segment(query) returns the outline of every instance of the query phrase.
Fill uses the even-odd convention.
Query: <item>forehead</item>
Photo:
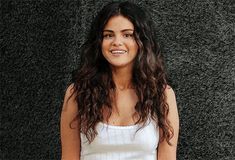
[[[132,22],[127,18],[121,15],[116,15],[118,16],[114,16],[110,18],[104,28],[105,29],[112,30],[116,31],[115,30],[119,31],[118,30],[130,29],[134,30],[134,26]]]

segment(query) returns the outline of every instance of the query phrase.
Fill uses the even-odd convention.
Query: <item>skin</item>
[[[118,70],[122,69],[123,70],[124,68],[129,71],[133,70],[132,69],[133,63],[138,51],[138,46],[133,35],[134,29],[134,27],[132,23],[126,18],[122,16],[115,16],[110,18],[104,29],[103,33],[102,50],[103,55],[105,58],[110,64],[112,68],[112,70]],[[112,54],[111,50],[112,51],[116,51],[115,50],[127,51],[123,54]]]
[[[134,108],[138,98],[134,90],[131,86],[132,71],[133,65],[135,58],[138,53],[138,46],[136,42],[133,37],[134,25],[122,15],[111,17],[104,29],[103,35],[102,50],[103,55],[110,64],[112,71],[114,83],[116,84],[117,88],[116,92],[114,93],[113,106],[113,110],[110,118],[107,123],[120,126],[127,125],[133,125],[137,120],[132,116],[135,112]],[[80,160],[80,144],[79,121],[76,121],[72,124],[75,129],[71,129],[69,125],[70,123],[77,114],[78,110],[74,94],[68,101],[68,97],[72,94],[73,90],[73,85],[70,85],[67,89],[64,100],[63,109],[61,115],[61,133],[62,155],[63,160]],[[169,85],[165,91],[166,101],[169,106],[169,111],[168,118],[174,130],[174,135],[170,142],[172,143],[172,147],[165,141],[159,143],[157,156],[158,160],[176,160],[176,153],[178,137],[179,125],[179,120],[178,113],[175,96],[174,92]],[[114,55],[109,51],[115,49],[119,49],[127,51],[126,54]],[[106,114],[104,111],[104,117]],[[160,130],[160,136],[161,134],[161,128]]]
[[[114,95],[113,106],[113,111],[110,118],[108,123],[114,125],[121,125],[119,126],[127,125],[131,125],[135,123],[135,119],[131,116],[135,113],[135,108],[134,110],[135,105],[138,100],[137,96],[134,91],[131,87],[132,70],[134,61],[138,51],[138,46],[133,36],[134,28],[133,24],[126,18],[120,15],[121,16],[115,16],[110,18],[104,29],[103,36],[102,47],[102,51],[103,55],[110,64],[112,70],[114,82],[117,87],[117,89]],[[122,50],[127,51],[123,54],[116,55],[111,53],[112,50]]]

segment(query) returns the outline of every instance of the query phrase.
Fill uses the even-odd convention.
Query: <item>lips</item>
[[[124,54],[128,52],[125,50],[118,49],[114,49],[109,51],[113,54]]]

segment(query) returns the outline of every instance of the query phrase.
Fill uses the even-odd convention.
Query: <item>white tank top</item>
[[[97,130],[98,134],[93,141],[89,144],[85,135],[81,133],[81,160],[157,160],[157,148],[159,140],[159,128],[156,129],[156,124],[153,120],[149,120],[144,128],[141,129],[136,132],[140,125],[124,126],[118,126],[108,125],[104,123],[100,122],[97,125]]]

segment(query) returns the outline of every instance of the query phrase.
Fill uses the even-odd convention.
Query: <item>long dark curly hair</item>
[[[132,83],[138,97],[138,101],[135,106],[135,110],[139,117],[137,123],[143,124],[142,127],[146,124],[148,118],[151,117],[158,125],[162,130],[161,140],[165,139],[170,145],[170,140],[174,134],[173,129],[167,119],[169,108],[168,104],[166,102],[164,92],[167,86],[167,77],[164,69],[163,58],[156,40],[156,35],[151,17],[147,11],[133,3],[127,2],[112,2],[105,6],[97,15],[91,25],[90,31],[86,40],[82,47],[81,58],[80,64],[77,71],[73,74],[73,94],[76,94],[76,99],[78,106],[78,114],[74,120],[79,119],[80,125],[80,132],[86,135],[89,142],[92,142],[97,134],[96,128],[96,124],[105,120],[108,121],[103,115],[104,105],[108,111],[110,116],[112,112],[112,99],[110,96],[112,91],[115,91],[116,87],[112,77],[112,72],[109,64],[102,54],[101,47],[103,36],[103,29],[110,18],[117,15],[121,15],[129,19],[134,24],[134,37],[138,45],[138,53],[134,63],[134,66],[132,76]]]

